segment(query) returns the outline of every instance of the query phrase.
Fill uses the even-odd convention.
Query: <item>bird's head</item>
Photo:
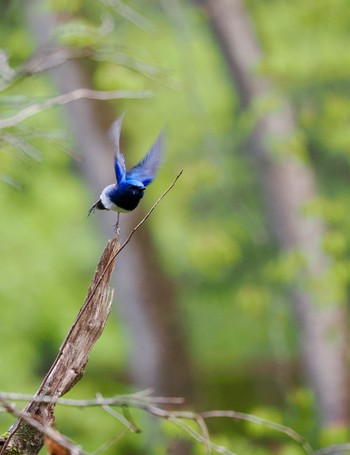
[[[144,192],[146,188],[140,181],[134,180],[129,180],[126,182],[126,186],[127,184],[129,190],[134,194],[139,194],[140,196],[143,195]]]

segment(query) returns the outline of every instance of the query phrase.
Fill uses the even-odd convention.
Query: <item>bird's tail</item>
[[[95,212],[96,209],[101,210],[106,210],[106,209],[102,203],[100,199],[89,209],[88,214],[89,217],[90,215],[90,214]]]

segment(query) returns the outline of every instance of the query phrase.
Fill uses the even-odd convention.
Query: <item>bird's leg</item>
[[[119,235],[120,233],[119,224],[119,220],[120,214],[121,213],[117,212],[117,218],[116,223],[114,227],[115,231],[115,233]]]

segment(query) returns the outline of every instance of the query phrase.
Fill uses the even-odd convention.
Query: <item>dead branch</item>
[[[229,411],[218,410],[220,411],[209,411],[200,413],[203,419],[214,418],[228,418],[247,421],[270,428],[284,434],[288,436],[296,442],[303,449],[306,454],[310,455],[314,453],[313,449],[305,439],[299,434],[291,428],[259,417],[254,415],[241,412],[228,410]]]
[[[101,257],[84,302],[74,322],[61,346],[57,356],[34,397],[26,407],[23,412],[25,416],[32,416],[44,422],[49,427],[54,423],[54,411],[57,401],[77,383],[84,373],[92,348],[102,333],[111,310],[112,296],[109,290],[109,284],[118,253],[126,246],[135,232],[148,218],[159,203],[173,187],[183,171],[181,171],[167,190],[161,195],[138,225],[133,230],[121,247],[118,232],[113,239],[108,242]],[[16,453],[34,455],[40,450],[43,444],[43,432],[34,426],[29,425],[26,419],[20,417],[10,429],[6,441],[0,441],[0,455],[11,455],[15,450]],[[6,407],[6,400],[3,394],[1,404]],[[49,397],[49,401],[44,400],[44,397]]]
[[[86,299],[60,349],[56,358],[38,390],[35,396],[43,396],[48,395],[53,399],[48,403],[32,401],[25,408],[24,413],[38,416],[46,425],[52,425],[54,421],[54,409],[56,401],[76,384],[83,374],[92,348],[100,336],[107,321],[111,308],[112,299],[109,290],[109,283],[116,259],[111,259],[119,248],[119,237],[115,236],[107,245],[102,255],[90,285]],[[2,448],[1,453],[8,454],[15,449],[19,453],[35,454],[39,451],[43,444],[42,432],[33,427],[28,431],[28,423],[23,419],[19,419],[12,427],[9,432],[9,436]],[[22,431],[25,426],[27,431]]]
[[[144,217],[132,230],[127,238],[121,246],[119,250],[120,251],[125,248],[126,245],[128,244],[136,230],[145,222],[152,213],[156,207],[160,202],[168,193],[175,185],[178,179],[179,179],[183,172],[183,170],[181,170],[177,176],[175,178],[173,182],[168,188],[158,199],[153,205],[146,215]]]
[[[132,99],[140,99],[149,98],[153,95],[151,91],[131,91],[125,90],[101,91],[84,88],[79,88],[67,93],[50,98],[41,103],[34,103],[24,108],[16,114],[10,117],[0,120],[0,129],[12,127],[22,122],[26,119],[43,111],[57,105],[63,105],[82,99],[108,100],[125,98]]]
[[[142,391],[132,394],[105,398],[98,394],[97,399],[89,400],[80,400],[58,399],[56,403],[76,407],[90,407],[99,406],[115,418],[124,425],[126,429],[135,433],[139,432],[139,427],[134,423],[130,413],[124,413],[124,415],[112,408],[112,406],[120,407],[123,409],[139,409],[159,418],[164,419],[172,423],[188,434],[195,440],[204,446],[207,454],[211,454],[211,451],[227,455],[234,455],[234,453],[226,448],[218,445],[212,442],[205,421],[212,418],[228,418],[247,421],[272,429],[284,434],[290,438],[302,448],[305,454],[310,455],[335,453],[349,448],[349,444],[343,444],[322,449],[315,452],[303,437],[291,428],[259,417],[254,415],[231,410],[220,410],[203,412],[181,411],[164,409],[158,405],[167,404],[179,404],[183,403],[183,399],[179,398],[157,397],[150,396],[150,391]],[[21,400],[25,398],[19,394],[8,394],[0,392],[0,403],[2,403],[5,395],[8,399]],[[193,427],[185,422],[187,419],[197,423],[200,431],[196,431]],[[41,399],[43,403],[50,399],[50,397],[34,397],[35,401]]]
[[[33,417],[33,415],[18,409],[14,405],[10,403],[1,396],[0,397],[0,402],[3,408],[9,413],[14,415],[22,420],[37,430],[44,435],[45,444],[49,446],[54,444],[62,449],[60,451],[55,450],[55,453],[67,453],[71,455],[83,455],[84,453],[79,447],[75,445],[60,433],[56,430],[54,430],[51,426],[41,422],[38,416]],[[49,448],[49,452],[52,453],[52,452]]]
[[[47,396],[35,396],[27,394],[0,392],[0,401],[3,399],[9,401],[24,401],[26,402],[31,401],[41,403],[52,403],[54,400],[56,404],[73,407],[87,407],[110,406],[132,406],[132,402],[140,402],[154,404],[183,404],[185,400],[181,397],[157,397],[151,396],[152,391],[148,389],[146,390],[137,392],[132,394],[120,395],[105,398],[100,395],[95,399],[72,399],[62,398],[54,399],[54,397]]]
[[[150,32],[154,32],[154,27],[152,23],[145,17],[139,13],[129,5],[128,5],[120,0],[100,0],[102,4],[107,5],[111,7],[122,17],[127,20],[134,25],[144,31],[148,33]]]
[[[104,398],[99,394],[97,398],[90,400],[76,400],[69,398],[59,398],[55,400],[56,404],[60,404],[62,406],[69,406],[79,408],[84,408],[100,406],[131,406],[131,403],[139,401],[144,403],[161,404],[182,404],[185,402],[184,398],[178,397],[157,397],[151,396],[152,390],[147,389],[139,392],[123,395],[117,395],[113,397]],[[35,401],[38,403],[52,403],[54,397],[46,396],[43,397],[22,393],[0,392],[0,400],[13,401]]]
[[[43,72],[61,65],[67,61],[80,58],[91,57],[94,55],[94,50],[87,47],[76,48],[48,45],[37,50],[30,58],[25,61],[16,69],[11,68],[8,63],[8,58],[4,50],[0,49],[0,79],[0,91],[5,91],[26,77]]]
[[[346,443],[342,444],[338,444],[329,446],[328,447],[317,450],[312,454],[314,455],[336,455],[334,454],[344,455],[350,451],[350,443]]]

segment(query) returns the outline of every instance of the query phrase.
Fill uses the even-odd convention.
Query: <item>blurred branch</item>
[[[16,401],[34,401],[40,403],[52,403],[53,401],[57,404],[74,407],[93,407],[105,405],[108,406],[131,406],[133,402],[137,403],[139,402],[157,404],[180,404],[184,403],[184,399],[180,397],[154,397],[150,395],[152,391],[148,389],[148,390],[141,391],[131,394],[112,396],[114,397],[105,398],[100,395],[95,399],[86,400],[80,399],[77,400],[73,399],[61,398],[55,399],[50,396],[35,396],[27,394],[0,392],[0,399]]]
[[[161,66],[141,60],[137,57],[133,57],[130,51],[126,53],[116,49],[115,46],[105,46],[95,53],[92,59],[96,61],[103,61],[115,63],[117,65],[122,66],[164,86],[173,90],[181,90],[181,85],[178,78]]]
[[[0,133],[0,140],[4,141],[4,142],[9,144],[15,149],[22,152],[23,154],[27,155],[34,160],[38,162],[42,161],[41,155],[40,155],[39,151],[25,140],[18,135],[14,135],[9,133]]]
[[[125,435],[126,432],[127,434],[128,429],[124,427],[122,430],[117,433],[109,440],[104,443],[98,448],[95,451],[94,449],[93,455],[99,455],[106,451],[108,449]]]
[[[212,442],[205,422],[206,419],[217,418],[228,418],[247,421],[272,429],[284,434],[290,438],[302,448],[305,454],[310,455],[324,455],[332,453],[331,448],[338,452],[342,449],[349,449],[349,444],[334,446],[315,451],[303,437],[291,428],[259,417],[255,415],[229,410],[219,410],[203,412],[198,413],[189,411],[176,411],[164,409],[159,406],[161,404],[179,404],[183,403],[183,399],[174,397],[151,397],[149,390],[132,394],[103,398],[100,394],[96,399],[88,400],[79,400],[59,399],[55,400],[56,404],[77,407],[94,407],[99,406],[119,421],[129,430],[135,433],[141,432],[134,422],[130,414],[124,416],[120,413],[111,408],[111,406],[116,406],[128,409],[129,408],[139,409],[159,418],[167,420],[180,428],[205,447],[207,455],[213,451],[227,455],[233,455],[234,453],[226,448],[218,445]],[[31,397],[27,395],[0,392],[0,404],[7,400],[24,400],[30,398],[43,403],[52,402],[55,397]],[[193,427],[185,423],[184,420],[190,420],[194,422],[198,425],[200,432],[193,429]]]
[[[25,61],[16,69],[11,68],[8,63],[8,59],[6,53],[0,48],[0,76],[3,80],[0,84],[0,91],[4,91],[11,87],[20,80],[27,76],[43,72],[58,66],[69,60],[79,58],[90,57],[94,54],[94,50],[87,47],[76,48],[72,48],[60,46],[46,46],[37,50],[30,58]]]
[[[314,453],[313,449],[305,439],[291,428],[259,417],[254,415],[235,411],[220,411],[214,411],[202,412],[201,415],[204,419],[211,418],[228,418],[248,421],[257,424],[262,425],[277,431],[284,434],[288,436],[300,445],[303,449],[306,454],[310,455]]]
[[[342,444],[332,445],[328,447],[317,450],[312,454],[314,455],[332,455],[336,454],[345,455],[345,452],[348,453],[350,452],[350,443],[344,443],[346,444]]]
[[[121,246],[117,254],[119,254],[120,251],[125,248],[125,247],[129,242],[131,238],[139,227],[145,222],[152,213],[157,206],[161,201],[175,185],[178,179],[179,179],[183,172],[183,170],[181,170],[172,183],[168,188],[158,199],[144,217],[132,230],[127,238]]]
[[[147,20],[147,19],[131,7],[120,0],[99,0],[103,4],[112,7],[120,16],[127,20],[134,25],[146,32],[154,32],[154,28],[151,22]]]
[[[19,68],[17,72],[18,76],[26,76],[40,73],[56,67],[64,63],[69,60],[90,57],[94,54],[94,50],[88,47],[83,47],[77,48],[73,47],[53,46],[48,46],[42,47],[36,51],[36,53],[23,63]]]
[[[13,78],[15,74],[15,70],[11,68],[8,62],[8,58],[7,55],[3,49],[0,49],[0,77],[4,79],[5,81],[9,81]]]
[[[70,92],[48,99],[41,103],[36,103],[26,107],[13,116],[0,120],[0,129],[8,128],[15,126],[28,118],[54,106],[67,104],[80,99],[110,100],[114,99],[127,98],[131,99],[148,98],[152,96],[152,91],[130,91],[126,90],[104,91],[93,90],[85,88],[80,88]]]

